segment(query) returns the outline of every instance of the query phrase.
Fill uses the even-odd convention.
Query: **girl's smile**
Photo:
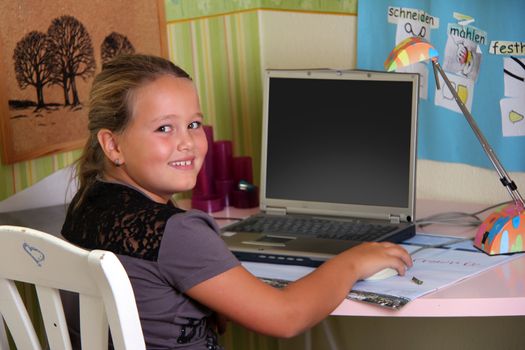
[[[192,170],[194,167],[194,158],[191,158],[193,159],[174,161],[175,162],[170,162],[169,165],[177,168],[180,169],[188,170]]]

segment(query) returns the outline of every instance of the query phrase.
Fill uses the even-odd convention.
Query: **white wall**
[[[354,68],[356,64],[356,38],[357,16],[352,16],[272,11],[265,10],[259,12],[261,63],[263,69],[271,68],[275,69],[296,68],[334,68],[347,69]]]
[[[261,48],[261,63],[263,69],[272,68],[276,69],[293,68],[355,68],[356,64],[357,22],[357,16],[325,14],[285,12],[263,10],[259,12],[259,17]],[[419,160],[417,166],[417,198],[449,200],[493,204],[511,199],[500,182],[494,170],[474,167],[469,165],[438,162],[426,160]],[[511,173],[510,175],[517,185],[525,184],[525,173]]]
[[[494,204],[510,200],[510,197],[507,191],[501,183],[495,170],[476,167],[464,164],[448,163],[425,160],[418,160],[417,179],[417,198],[426,198],[490,204]],[[525,173],[521,172],[509,173],[509,175],[519,187],[522,195],[525,195],[524,189],[525,183]]]

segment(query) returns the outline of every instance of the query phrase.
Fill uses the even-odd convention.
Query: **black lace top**
[[[62,235],[71,242],[87,249],[102,249],[111,251],[116,254],[126,255],[152,261],[156,261],[167,220],[173,215],[185,211],[175,207],[172,203],[162,204],[154,202],[140,192],[125,185],[97,181],[87,192],[83,204],[76,209],[73,209],[78,200],[78,195],[74,197],[68,211],[66,219],[62,229]]]

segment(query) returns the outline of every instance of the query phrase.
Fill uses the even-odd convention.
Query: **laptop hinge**
[[[400,216],[398,215],[393,215],[391,213],[389,218],[391,223],[394,224],[399,224],[400,222]]]
[[[267,207],[266,210],[266,214],[273,215],[286,215],[286,208],[274,207]]]

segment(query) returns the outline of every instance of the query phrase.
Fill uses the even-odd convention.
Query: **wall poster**
[[[2,163],[9,164],[82,147],[87,134],[87,107],[89,90],[94,77],[101,69],[102,64],[118,54],[138,52],[167,56],[165,52],[165,21],[162,1],[133,0],[91,1],[64,0],[60,1],[28,0],[4,1],[2,6],[3,18],[0,24],[0,120],[2,140]]]
[[[451,0],[375,0],[358,2],[358,32],[357,65],[360,69],[384,70],[383,63],[390,52],[396,45],[408,36],[418,36],[430,42],[439,53],[439,61],[456,91],[473,116],[481,130],[501,162],[508,171],[525,171],[525,158],[520,154],[525,146],[525,23],[520,17],[525,11],[525,2],[521,0],[484,1],[474,0],[455,1]],[[459,109],[447,87],[436,89],[432,67],[429,63],[419,63],[403,69],[421,74],[418,128],[418,158],[465,164],[492,169],[492,165]]]

